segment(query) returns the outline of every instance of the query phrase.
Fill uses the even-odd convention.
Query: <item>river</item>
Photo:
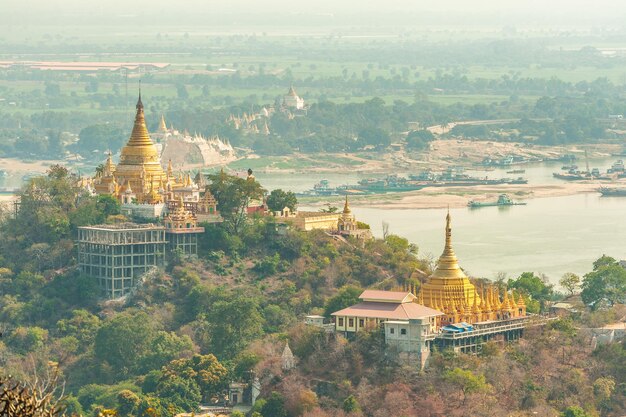
[[[626,256],[626,223],[624,219],[626,212],[626,198],[602,197],[595,193],[568,196],[530,199],[526,206],[488,207],[477,209],[458,208],[451,210],[454,248],[463,267],[470,275],[491,278],[502,271],[512,278],[525,271],[545,273],[554,284],[566,272],[583,274],[591,270],[592,262],[605,253],[618,259]],[[388,223],[390,232],[405,237],[418,246],[420,255],[437,257],[443,249],[446,209],[377,209],[352,205],[358,220],[369,223],[375,236],[382,237],[382,222]],[[256,178],[269,190],[277,188],[299,192],[307,190],[322,179],[328,179],[332,186],[355,183],[360,179],[374,175],[356,171],[352,173],[265,174],[260,172]],[[510,168],[486,172],[470,171],[471,175],[493,178],[521,175],[529,179],[529,184],[545,184],[559,182],[552,177],[552,172],[559,171],[562,163],[548,163],[523,166],[524,174],[505,174]],[[616,158],[590,161],[590,165],[605,171]],[[21,182],[21,178],[0,178],[0,186],[12,186]],[[335,205],[341,206],[341,197],[331,197]]]
[[[620,259],[626,256],[626,220],[626,198],[612,197],[602,197],[598,192],[561,197],[540,198],[527,200],[527,206],[489,207],[471,210],[467,208],[451,209],[454,247],[462,267],[472,276],[492,278],[502,271],[510,277],[517,277],[521,272],[529,271],[546,274],[551,282],[556,283],[565,272],[572,272],[583,275],[591,270],[593,261],[604,254]],[[418,246],[420,256],[438,257],[443,249],[446,209],[376,209],[353,205],[352,209],[357,219],[370,225],[375,236],[382,237],[382,222],[389,223],[389,232],[405,237]],[[268,189],[280,188],[301,191],[311,188],[313,184],[321,179],[328,179],[332,186],[355,182],[366,175],[355,173],[349,174],[296,174],[292,175],[260,174],[256,177]],[[559,171],[562,163],[549,163],[522,167],[526,174],[517,174],[528,178],[530,184],[545,184],[559,182],[552,177],[552,172]],[[597,167],[604,171],[615,161],[611,159],[590,161],[591,167]],[[513,175],[504,173],[508,168],[479,174],[470,171],[470,175],[487,175],[491,178]],[[333,197],[338,201],[334,205],[339,205],[340,197]]]

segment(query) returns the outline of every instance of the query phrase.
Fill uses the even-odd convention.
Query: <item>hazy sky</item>
[[[361,23],[357,17],[365,15],[380,16],[382,24],[389,24],[389,17],[395,15],[403,25],[412,19],[421,24],[432,19],[434,24],[445,24],[448,18],[454,23],[474,20],[495,25],[508,24],[549,24],[553,22],[557,25],[626,25],[626,1],[620,0],[410,0],[212,0],[0,0],[0,21],[10,24],[25,25],[47,23],[66,23],[67,19],[84,18],[83,22],[96,24],[119,23],[114,20],[135,15],[150,18],[156,23],[179,25],[189,21],[197,25],[202,19],[215,25],[221,15],[245,17],[246,23],[277,25],[275,17],[292,15],[325,16],[337,19],[340,24],[352,23],[357,24]],[[285,25],[298,23],[287,19],[280,22]],[[233,24],[231,19],[222,23]],[[368,19],[367,24],[375,23]]]

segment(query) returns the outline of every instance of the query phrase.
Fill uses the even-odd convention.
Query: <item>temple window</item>
[[[364,319],[359,319],[359,327],[364,327],[365,323],[364,324]]]
[[[353,327],[354,325],[354,319],[352,318],[351,317],[348,321],[348,327]]]
[[[338,325],[341,327],[343,327],[344,323],[344,319],[343,318],[339,318],[338,321]]]
[[[400,330],[401,334],[402,335],[406,335],[407,333],[405,328],[403,328]]]
[[[394,328],[390,328],[390,334],[394,334],[395,333],[395,329]]]

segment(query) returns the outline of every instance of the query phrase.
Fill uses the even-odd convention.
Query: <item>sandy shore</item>
[[[64,161],[37,161],[27,162],[16,159],[10,158],[0,158],[0,169],[7,171],[7,172],[23,174],[30,173],[44,173],[51,165],[58,164],[64,164]]]
[[[470,200],[481,201],[496,201],[499,194],[506,193],[515,201],[524,201],[529,199],[555,197],[571,195],[582,193],[597,193],[598,183],[586,182],[583,183],[571,183],[540,185],[534,184],[491,186],[457,187],[428,187],[414,192],[396,193],[350,197],[350,204],[354,206],[373,208],[404,209],[454,208],[465,207]],[[332,201],[302,202],[305,206],[324,206],[327,202],[337,206],[339,197],[334,197]]]

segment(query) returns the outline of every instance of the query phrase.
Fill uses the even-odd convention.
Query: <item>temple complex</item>
[[[185,209],[191,212],[198,222],[218,222],[223,221],[217,210],[217,202],[207,189],[204,177],[200,174],[194,180],[189,173],[175,172],[170,159],[165,170],[162,166],[161,154],[157,145],[152,141],[146,126],[143,105],[140,92],[136,108],[134,126],[128,142],[121,150],[120,162],[115,166],[110,153],[102,169],[97,172],[93,182],[93,188],[96,194],[108,194],[114,196],[122,205],[122,213],[131,217],[158,218],[168,212],[173,212],[179,205],[181,199]],[[158,132],[154,135],[164,140],[174,140],[170,137],[174,129],[167,129],[163,115],[159,124]]]
[[[352,338],[358,331],[383,327],[386,344],[400,354],[408,357],[421,367],[425,366],[433,347],[464,352],[477,352],[487,340],[501,342],[515,340],[522,336],[525,327],[546,323],[541,318],[527,315],[525,302],[521,294],[500,290],[496,285],[478,288],[469,279],[460,267],[452,246],[451,218],[449,212],[446,221],[444,250],[435,269],[417,291],[417,284],[407,284],[399,291],[365,290],[360,297],[361,302],[331,314],[334,319],[334,330]],[[355,222],[347,201],[338,221],[339,228],[350,231]]]
[[[115,166],[112,161],[110,153],[102,171],[97,173],[94,182],[94,188],[97,194],[108,194],[112,195],[124,204],[134,203],[141,204],[163,204],[165,190],[172,191],[183,186],[179,178],[175,178],[169,169],[167,173],[162,168],[159,152],[150,137],[145,122],[144,109],[140,92],[136,108],[136,114],[133,128],[128,143],[121,150],[120,162]]]
[[[359,223],[350,208],[348,198],[346,195],[344,206],[342,212],[300,211],[293,212],[287,207],[280,211],[273,213],[276,218],[277,222],[290,225],[302,231],[321,230],[325,230],[331,233],[342,236],[351,236],[358,239],[366,240],[374,238],[368,226]]]

